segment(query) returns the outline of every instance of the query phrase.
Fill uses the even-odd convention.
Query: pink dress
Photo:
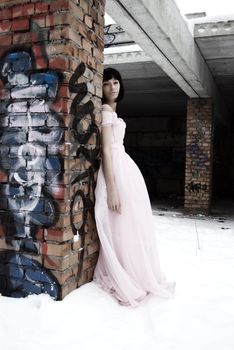
[[[97,229],[100,241],[100,251],[93,279],[97,285],[114,296],[120,304],[125,305],[137,306],[144,301],[151,295],[157,295],[163,297],[169,297],[173,296],[174,288],[174,284],[166,282],[162,274],[158,257],[156,239],[151,206],[146,186],[142,175],[136,164],[126,152],[123,143],[126,125],[124,121],[114,112],[103,111],[102,116],[102,127],[108,125],[112,125],[112,163],[114,176],[120,198],[121,206],[121,214],[111,211],[107,205],[107,196],[105,180],[101,164],[98,174],[95,192],[96,201],[95,204],[95,216]]]

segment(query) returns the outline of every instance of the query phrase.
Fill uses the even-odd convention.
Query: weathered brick
[[[79,50],[79,56],[80,60],[84,63],[87,63],[88,59],[88,53],[82,48],[80,49]]]
[[[0,31],[1,33],[8,32],[10,31],[12,26],[12,22],[8,20],[4,20],[6,21],[1,21],[0,24]]]
[[[80,34],[75,32],[72,28],[64,28],[62,31],[62,33],[63,37],[69,39],[74,42],[74,43],[80,47],[82,47],[82,39]]]
[[[77,137],[78,127],[86,131],[90,122],[89,115],[81,115],[88,112],[83,107],[88,103],[93,102],[96,126],[100,126],[101,116],[100,111],[103,61],[103,32],[98,20],[98,13],[103,17],[103,1],[73,0],[33,1],[25,0],[4,1],[7,7],[0,7],[0,54],[4,55],[12,45],[24,48],[24,51],[32,53],[32,80],[28,79],[32,84],[25,89],[27,96],[35,96],[24,107],[13,99],[17,92],[6,87],[3,80],[0,85],[0,100],[11,100],[11,112],[20,114],[2,118],[1,125],[4,133],[13,128],[18,128],[18,133],[22,129],[20,138],[23,150],[23,130],[29,124],[29,119],[25,117],[28,109],[33,116],[30,121],[33,131],[29,130],[25,143],[35,142],[35,149],[40,150],[41,163],[35,163],[32,173],[29,177],[43,178],[42,190],[32,193],[30,200],[28,193],[22,202],[32,201],[33,212],[16,216],[21,209],[17,207],[13,214],[17,221],[17,231],[13,220],[8,220],[6,226],[0,226],[0,250],[4,252],[20,253],[30,261],[29,256],[34,260],[33,267],[27,267],[27,273],[36,281],[28,283],[29,293],[50,290],[50,286],[43,285],[43,271],[47,270],[60,286],[59,298],[63,298],[72,290],[92,279],[92,275],[97,261],[99,245],[93,214],[94,199],[90,192],[90,188],[88,172],[93,162],[82,153],[78,156],[79,143]],[[6,190],[6,183],[12,179],[9,174],[16,171],[19,154],[16,145],[11,150],[11,156],[4,159],[5,168],[0,173],[0,180],[3,195],[0,201],[0,210],[5,212],[9,208],[16,190],[16,195],[25,195],[21,186],[14,187],[10,197]],[[74,99],[80,96],[74,91],[77,83],[85,83],[87,92],[81,101]],[[77,205],[72,205],[78,190],[90,200],[85,208],[81,199]],[[87,150],[96,147],[97,138],[93,135],[86,141]],[[11,271],[14,282],[23,274],[21,267]],[[71,108],[74,101],[81,120],[80,126],[75,126],[76,110]],[[6,243],[4,237],[14,231],[12,243]],[[78,175],[87,170],[87,179],[76,181]],[[87,67],[78,74],[77,68],[82,61]],[[21,156],[20,164],[22,168],[26,168],[26,158]],[[21,82],[19,77],[14,80],[15,87]],[[4,285],[9,289],[10,281],[8,277]],[[61,133],[61,137],[56,140],[56,132]],[[32,229],[34,240],[29,239]],[[44,225],[46,218],[52,221]],[[36,221],[31,222],[31,214]],[[19,231],[21,235],[20,240],[17,236]],[[43,220],[37,227],[37,221]],[[34,205],[35,198],[39,201]],[[77,233],[81,236],[73,235]]]
[[[71,240],[73,237],[73,233],[71,229],[62,229],[58,230],[54,229],[50,228],[52,229],[47,229],[47,233],[45,239],[49,241],[52,240],[60,242],[65,241]]]
[[[30,4],[24,4],[23,7],[23,16],[30,16],[34,14],[35,12],[35,5],[32,3],[28,3]]]
[[[50,29],[49,38],[50,41],[59,40],[63,38],[62,33],[62,28],[58,28],[54,29]]]
[[[71,102],[72,101],[67,101],[61,98],[57,98],[55,102],[51,104],[51,107],[54,112],[63,113],[68,113],[70,112]]]
[[[65,57],[51,57],[49,61],[49,68],[51,69],[60,70],[64,71],[69,70],[70,61],[69,58]]]
[[[90,255],[98,251],[99,249],[99,244],[98,242],[94,242],[94,243],[88,245],[87,247],[87,251],[88,255]]]
[[[77,25],[75,26],[74,24],[74,30],[75,30],[82,36],[86,38],[87,38],[88,34],[88,30],[86,26],[85,27],[84,23],[76,23]]]
[[[89,68],[96,69],[98,72],[97,66],[98,62],[96,62],[95,58],[91,57],[92,56],[87,56],[87,64]]]
[[[83,49],[84,49],[90,54],[92,54],[92,46],[90,42],[84,38],[82,40],[82,45]]]
[[[14,18],[17,18],[23,16],[23,6],[22,4],[20,5],[13,6],[12,11],[13,9],[12,13],[12,17]]]
[[[72,93],[71,93],[68,85],[61,85],[58,92],[58,97],[63,98],[70,98],[72,97]]]
[[[194,209],[198,210],[200,208],[209,212],[211,199],[211,178],[213,159],[212,159],[213,131],[213,108],[211,99],[190,99],[188,102],[187,115],[188,113],[187,126],[186,153],[185,188],[185,209]]]
[[[12,17],[12,8],[2,8],[4,9],[0,9],[0,20],[4,20],[11,19]]]
[[[54,27],[52,26],[71,24],[72,20],[72,17],[70,12],[60,12],[62,13],[58,13],[47,15],[46,18],[46,26],[49,27]]]
[[[89,7],[89,3],[85,0],[80,0],[80,7],[83,9],[84,13],[88,13]]]
[[[12,43],[12,34],[8,33],[9,34],[0,35],[0,47],[3,46],[10,46]]]
[[[84,18],[84,22],[91,30],[93,27],[93,18],[91,16],[87,15],[85,15]]]
[[[78,253],[76,252],[72,252],[71,254],[61,257],[49,256],[45,256],[44,259],[44,266],[50,269],[55,270],[63,271],[70,267],[74,266],[76,264],[77,266],[79,262],[78,259]]]
[[[66,281],[67,282],[73,275],[74,278],[74,274],[72,268],[69,267],[69,268],[64,271],[53,271],[53,274],[56,278],[60,285],[64,285]]]
[[[46,26],[46,19],[45,15],[36,15],[31,17],[32,21],[38,25],[38,26],[42,28]]]
[[[71,249],[71,243],[53,244],[44,242],[44,243],[41,244],[41,249],[40,247],[41,254],[45,254],[50,256],[64,256],[70,253]]]
[[[92,44],[96,44],[97,47],[102,50],[104,49],[104,44],[102,44],[102,40],[101,42],[100,38],[98,38],[95,32],[91,30],[88,30],[87,34],[87,38],[90,42]],[[103,49],[102,47],[103,45]]]
[[[0,182],[7,182],[8,179],[8,175],[4,172],[1,170],[0,171]]]
[[[12,30],[15,31],[25,31],[29,30],[29,19],[27,18],[23,18],[21,19],[14,19],[12,22]]]
[[[32,33],[30,32],[26,32],[24,33],[14,33],[13,38],[13,44],[16,45],[24,44],[26,46],[27,44],[32,42]]]
[[[69,0],[54,0],[50,5],[50,12],[54,12],[58,11],[67,10],[69,9]]]
[[[82,21],[83,21],[84,17],[84,13],[82,8],[72,2],[70,2],[70,11],[74,17]]]
[[[48,68],[49,63],[48,62],[48,58],[46,57],[37,57],[36,62],[36,68],[39,69],[44,69]]]
[[[46,52],[48,56],[61,54],[63,55],[67,55],[71,57],[76,56],[74,57],[78,56],[78,52],[76,47],[70,43],[51,43],[49,42],[46,46]]]
[[[92,54],[94,58],[103,63],[104,59],[104,55],[101,51],[94,47],[92,49]]]
[[[49,8],[49,4],[48,4],[44,2],[39,3],[39,2],[35,4],[35,12],[36,14],[43,13],[48,13]]]
[[[77,288],[77,285],[76,278],[72,277],[74,278],[70,278],[61,288],[61,297],[62,299],[68,294],[72,291]]]
[[[81,276],[79,278],[78,282],[77,287],[79,287],[84,284],[88,282],[88,272],[87,270],[83,270]]]

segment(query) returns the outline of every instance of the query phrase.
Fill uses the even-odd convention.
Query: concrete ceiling
[[[165,115],[186,115],[186,106],[187,96],[155,63],[156,62],[149,62],[121,63],[123,64],[110,65],[119,70],[123,76],[125,89],[125,97],[126,97],[120,106],[120,111],[123,111],[125,116],[140,115],[148,116]]]
[[[123,76],[126,88],[126,95],[127,99],[121,104],[124,110],[128,115],[140,113],[148,114],[173,115],[177,115],[186,114],[186,107],[187,99],[189,95],[178,83],[168,72],[157,64],[156,60],[148,55],[152,52],[144,51],[128,52],[120,50],[124,44],[134,43],[124,30],[118,25],[106,26],[106,47],[119,47],[116,53],[109,51],[105,56],[105,64],[119,69]],[[203,69],[201,64],[199,70],[201,84],[207,85],[203,82],[210,76],[214,81],[215,89],[217,93],[213,95],[214,101],[218,100],[223,102],[224,108],[223,110],[227,109],[229,116],[234,114],[234,100],[233,96],[234,90],[234,20],[227,20],[216,23],[199,23],[194,26],[194,35],[195,45],[205,63],[208,70],[209,74],[203,74]],[[221,113],[221,119],[225,120],[224,115],[225,113]],[[186,46],[186,42],[184,42],[184,47]]]
[[[234,20],[222,21],[215,23],[204,23],[196,24],[194,30],[194,38],[212,74],[229,111],[233,116],[234,112]]]

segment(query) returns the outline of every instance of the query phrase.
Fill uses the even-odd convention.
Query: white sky
[[[175,1],[180,9],[182,14],[184,14],[196,12],[206,12],[207,16],[211,16],[224,15],[234,14],[234,1],[232,0],[223,0],[219,1],[211,0],[175,0]]]
[[[231,15],[234,15],[234,0],[221,0],[217,1],[213,0],[174,0],[177,4],[180,10],[183,15],[185,14],[199,12],[206,12],[207,16]],[[106,14],[105,20],[105,24],[107,25],[115,22]]]

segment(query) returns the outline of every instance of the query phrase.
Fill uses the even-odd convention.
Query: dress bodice
[[[103,111],[102,114],[102,127],[104,127],[108,125],[110,126],[111,124],[112,128],[112,144],[113,146],[118,144],[122,145],[124,140],[126,124],[123,119],[118,117],[116,112]]]

